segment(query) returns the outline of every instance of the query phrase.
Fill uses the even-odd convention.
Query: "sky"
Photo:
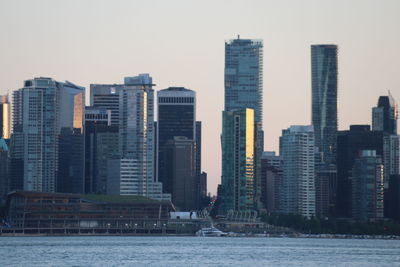
[[[371,124],[371,108],[377,104],[378,97],[390,91],[396,100],[400,102],[400,1],[396,0],[331,0],[274,1],[262,0],[204,0],[200,1],[182,0],[148,0],[144,1],[128,0],[0,0],[0,95],[22,87],[24,80],[40,76],[53,78],[60,81],[67,80],[87,88],[87,104],[90,83],[122,83],[125,76],[134,76],[140,73],[150,73],[158,91],[173,86],[181,86],[197,91],[197,119],[203,122],[202,169],[208,173],[208,190],[214,194],[221,176],[221,161],[220,140],[224,90],[224,42],[239,35],[243,39],[264,39],[264,114],[265,150],[278,152],[280,132],[291,125],[305,125],[311,122],[311,91],[310,44],[337,44],[339,48],[339,82],[338,89],[339,129],[348,129],[350,124]]]

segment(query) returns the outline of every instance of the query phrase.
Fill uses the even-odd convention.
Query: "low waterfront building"
[[[27,191],[16,191],[8,194],[7,199],[7,216],[6,220],[8,225],[13,228],[34,229],[43,228],[50,229],[54,234],[57,230],[64,229],[92,228],[101,229],[118,228],[129,229],[137,227],[143,227],[147,224],[151,224],[152,228],[156,224],[163,220],[168,220],[170,211],[175,211],[173,204],[169,201],[157,201],[142,196],[92,195],[71,194],[57,193],[47,193]]]

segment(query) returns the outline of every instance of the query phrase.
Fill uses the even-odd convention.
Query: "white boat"
[[[224,232],[223,232],[211,225],[211,227],[207,228],[202,228],[198,231],[196,232],[196,236],[212,237],[216,237],[227,236],[228,234]]]

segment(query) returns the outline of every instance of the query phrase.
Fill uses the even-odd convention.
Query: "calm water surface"
[[[363,240],[280,238],[223,238],[201,237],[119,237],[0,237],[0,266],[400,266],[400,240]]]

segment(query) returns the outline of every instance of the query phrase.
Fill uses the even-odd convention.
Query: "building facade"
[[[315,186],[315,165],[314,163],[315,143],[313,126],[291,126],[290,128],[283,130],[282,135],[280,138],[280,154],[283,160],[283,172],[281,186],[280,208],[281,212],[286,213],[298,214],[310,218],[316,215]]]
[[[23,190],[50,192],[55,192],[57,189],[57,181],[59,149],[59,137],[62,128],[67,128],[71,129],[75,128],[83,130],[84,100],[85,88],[73,84],[69,82],[61,83],[49,78],[37,78],[25,81],[23,88],[13,92],[13,139],[11,143],[12,155],[13,156],[11,170],[14,171],[11,178],[17,181],[23,180]],[[20,171],[16,167],[22,167]],[[21,174],[23,177],[16,177]]]
[[[384,213],[384,182],[382,158],[373,150],[361,150],[358,157],[355,159],[354,166],[352,170],[352,217],[357,220],[372,220],[383,219]]]
[[[383,131],[389,134],[396,135],[397,133],[398,106],[393,97],[389,94],[388,96],[379,96],[377,107],[372,108],[372,131]]]
[[[264,145],[262,120],[263,122],[263,41],[255,39],[241,39],[239,35],[238,38],[225,42],[225,68],[224,72],[225,92],[225,111],[233,111],[245,109],[254,109],[254,156],[253,161],[254,167],[253,196],[255,204],[255,209],[263,209],[261,198],[261,158]]]
[[[181,210],[186,211],[195,210],[198,208],[199,196],[198,190],[199,188],[196,170],[196,163],[195,159],[196,155],[196,144],[194,140],[191,140],[186,137],[175,136],[172,140],[167,141],[164,147],[164,151],[166,167],[165,169],[167,180],[172,181],[172,190],[171,194],[173,203]]]
[[[185,137],[189,140],[197,140],[196,133],[197,126],[196,121],[196,95],[195,91],[180,87],[172,87],[158,91],[157,95],[158,101],[157,141],[157,172],[158,170],[157,180],[163,183],[164,192],[172,193],[173,183],[173,176],[167,176],[166,169],[168,168],[167,164],[166,153],[164,153],[164,147],[168,141],[173,140],[177,136]],[[200,157],[192,157],[193,161],[200,160]],[[201,146],[199,143],[199,150]],[[195,163],[194,161],[191,165]]]
[[[223,111],[223,121],[221,141],[222,143],[222,176],[221,180],[222,184],[222,202],[221,207],[223,212],[236,211],[249,211],[254,210],[254,157],[254,110],[250,109],[243,109],[235,111]]]
[[[263,44],[262,40],[248,39],[240,39],[239,37],[225,43],[225,111],[230,111],[247,108],[253,109],[255,114],[254,122],[262,122],[263,112],[262,106],[263,100]]]
[[[327,163],[335,163],[336,159],[335,153],[336,149],[336,138],[338,121],[337,114],[338,63],[338,49],[336,45],[312,45],[311,48],[312,85],[312,125],[314,126],[315,136],[315,144],[319,151],[323,153],[323,160]]]
[[[0,138],[9,139],[10,139],[11,129],[11,115],[10,104],[8,99],[8,95],[2,95],[4,96],[0,96]]]
[[[279,203],[280,185],[282,177],[282,171],[283,161],[281,157],[276,155],[275,152],[268,152],[263,152],[261,162],[261,178],[261,201],[263,202],[264,206],[268,212],[279,212]]]
[[[351,125],[349,130],[338,132],[337,147],[337,185],[336,208],[336,215],[343,217],[351,217],[352,193],[351,173],[355,160],[359,155],[361,150],[372,150],[376,151],[376,155],[383,156],[383,139],[384,133],[382,132],[370,130],[370,125]]]
[[[90,107],[86,107],[85,116],[85,192],[89,193],[106,194],[107,190],[107,160],[117,157],[119,156],[118,126],[111,125],[111,111],[106,109]]]

